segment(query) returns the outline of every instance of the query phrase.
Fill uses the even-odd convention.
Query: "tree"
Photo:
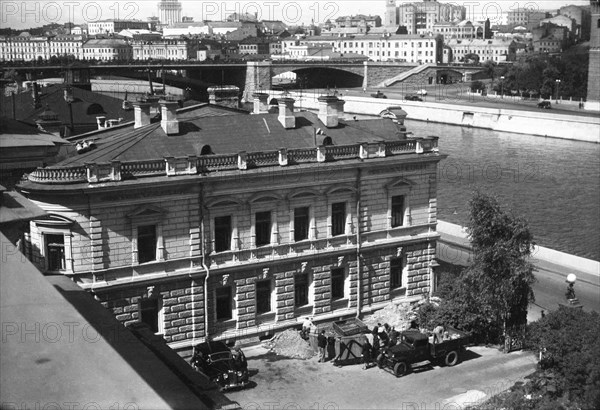
[[[486,403],[486,408],[553,409],[600,409],[600,350],[600,315],[596,312],[586,312],[582,310],[570,308],[561,308],[548,314],[543,318],[529,325],[526,337],[526,345],[537,353],[542,352],[538,370],[533,375],[528,376],[529,382],[525,384],[518,384]]]
[[[482,68],[483,66],[483,72],[485,73],[487,77],[491,78],[491,84],[492,88],[493,88],[496,71],[496,63],[490,60],[484,62]]]
[[[472,264],[464,272],[463,277],[475,302],[482,310],[491,312],[494,317],[489,318],[501,329],[506,337],[506,329],[526,324],[528,304],[534,301],[532,285],[535,281],[533,273],[533,265],[528,259],[535,244],[527,223],[524,219],[502,209],[497,199],[475,190],[470,203],[470,219],[467,227],[470,235],[474,255]]]

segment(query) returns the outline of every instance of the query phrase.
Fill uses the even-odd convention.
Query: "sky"
[[[182,15],[194,17],[194,21],[211,20],[223,20],[230,14],[236,12],[258,13],[259,20],[281,20],[290,25],[309,24],[313,21],[319,23],[342,16],[358,14],[378,15],[384,18],[386,0],[261,0],[251,1],[213,0],[209,1],[181,0],[182,8]],[[148,17],[158,15],[157,8],[158,0],[123,1],[109,0],[84,1],[74,0],[53,1],[49,0],[32,1],[13,0],[1,0],[0,5],[0,28],[25,29],[51,23],[64,23],[71,20],[77,24],[105,19],[137,19],[144,20]],[[589,5],[589,0],[552,0],[530,1],[499,0],[495,1],[469,0],[439,1],[466,6],[468,19],[484,19],[488,17],[493,24],[503,23],[502,16],[509,11],[518,9],[539,10],[555,10],[565,5]],[[406,2],[397,0],[397,4]]]

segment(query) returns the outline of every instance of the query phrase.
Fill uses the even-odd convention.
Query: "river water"
[[[538,245],[600,261],[600,144],[538,137],[442,124],[429,123],[407,120],[405,126],[417,136],[439,135],[439,152],[450,156],[439,165],[438,206],[438,218],[450,222],[464,225],[468,220],[468,203],[476,186],[486,193],[496,195],[502,205],[527,219]]]

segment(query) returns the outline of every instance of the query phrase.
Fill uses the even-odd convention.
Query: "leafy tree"
[[[480,81],[474,81],[471,85],[470,90],[471,88],[471,92],[483,91],[486,88],[484,83]]]
[[[491,85],[493,88],[495,76],[497,68],[497,64],[490,60],[484,62],[482,68],[487,77],[491,78]]]
[[[525,384],[517,384],[507,392],[494,398],[480,408],[512,408],[541,410],[550,409],[600,409],[600,351],[600,315],[596,312],[586,312],[578,309],[561,308],[548,314],[543,318],[529,325],[526,340],[529,347],[536,352],[542,352],[542,359],[536,372],[528,377],[529,381]]]
[[[497,199],[475,191],[470,202],[470,220],[467,227],[469,232],[474,253],[473,262],[464,272],[464,278],[476,302],[483,310],[492,312],[495,317],[490,318],[506,332],[506,328],[526,324],[528,304],[534,301],[534,295],[531,287],[535,280],[533,273],[533,265],[528,259],[535,244],[527,223],[524,219],[503,210]]]

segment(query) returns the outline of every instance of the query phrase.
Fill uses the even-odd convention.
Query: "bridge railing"
[[[122,162],[118,161],[95,163],[87,163],[81,166],[39,168],[28,175],[28,180],[36,183],[51,184],[115,182],[125,180],[137,179],[146,177],[192,175],[206,175],[217,172],[230,171],[243,171],[255,168],[278,167],[323,162],[331,162],[358,159],[364,160],[410,154],[428,154],[437,153],[438,136],[423,138],[344,145],[319,146],[314,148],[282,149],[272,151],[231,154],[179,157],[168,157],[161,159]]]

